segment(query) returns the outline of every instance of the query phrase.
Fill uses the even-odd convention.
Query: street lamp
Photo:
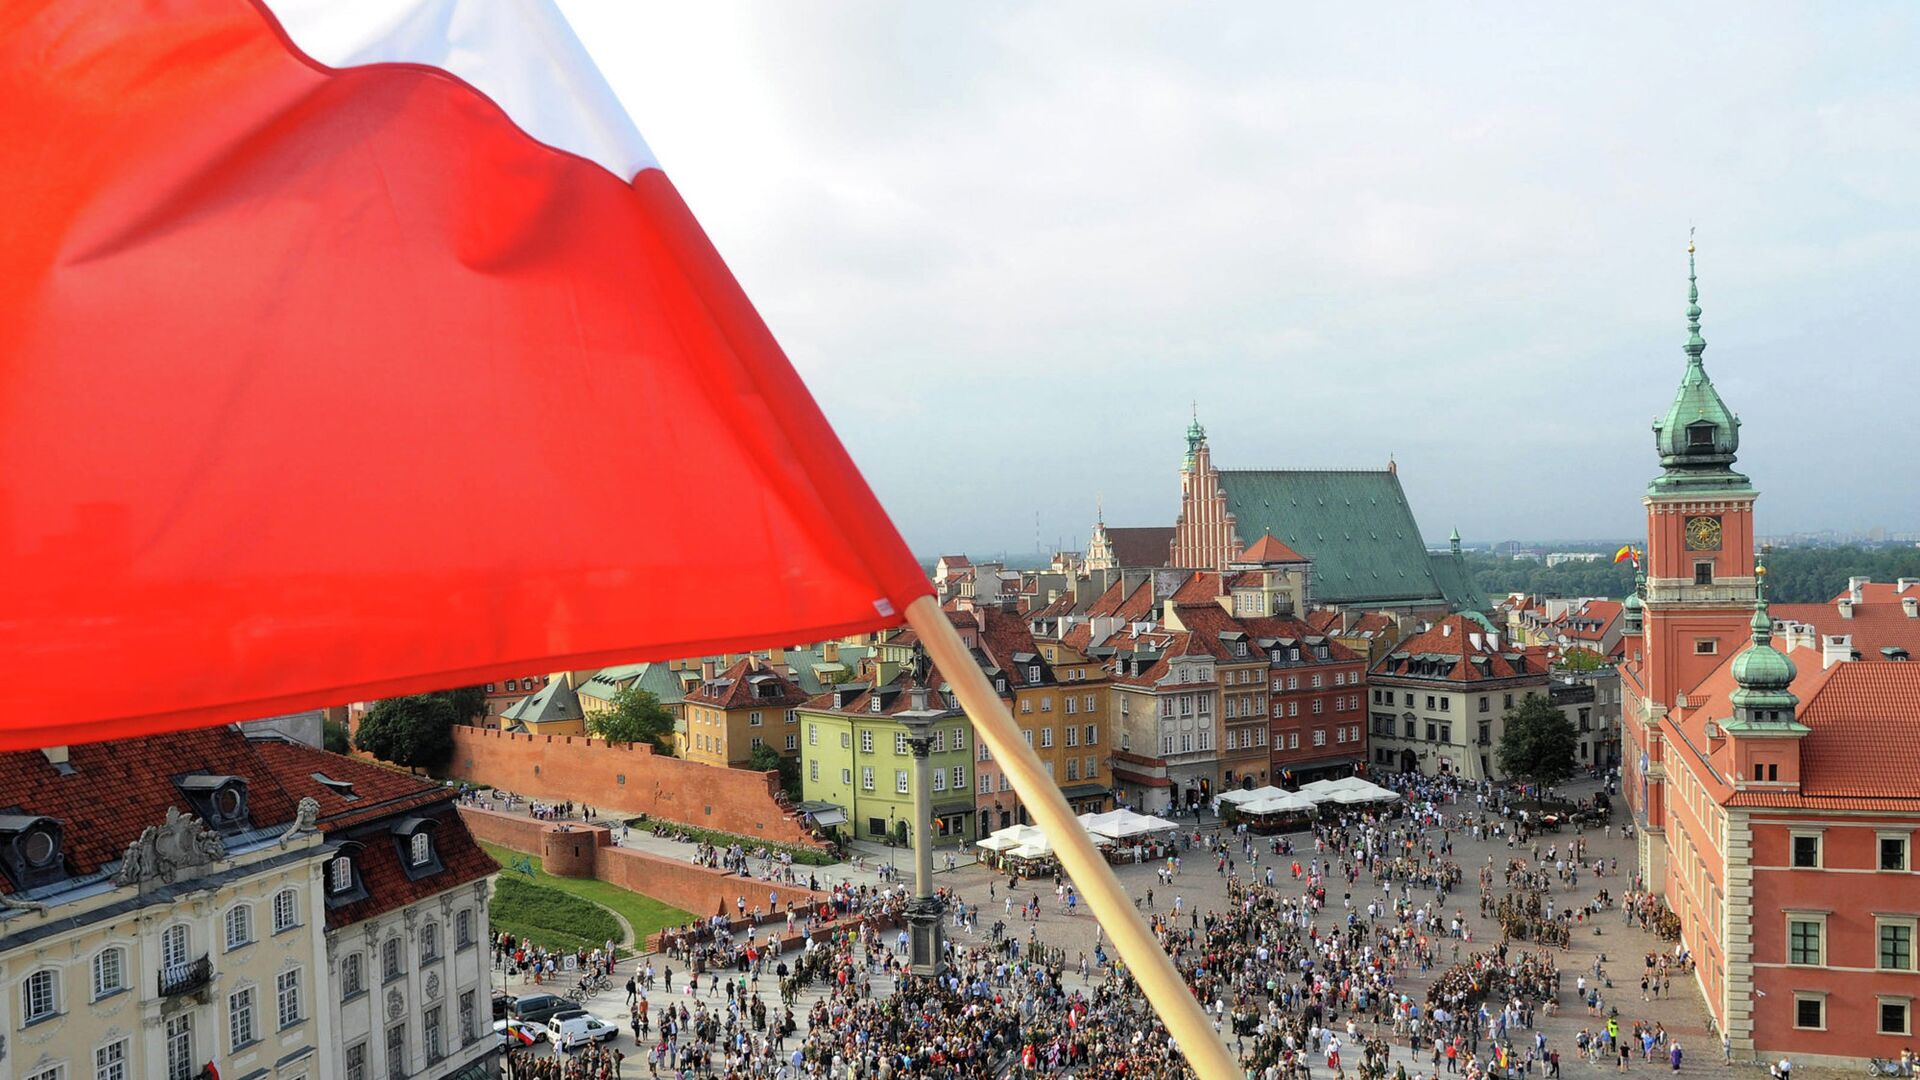
[[[914,850],[915,876],[915,896],[905,907],[910,933],[910,968],[915,975],[931,977],[940,975],[943,967],[942,933],[944,904],[933,895],[930,778],[931,732],[935,722],[947,715],[945,710],[927,708],[925,689],[915,689],[911,708],[897,715],[896,719],[906,727],[908,743],[914,759],[912,842]]]
[[[888,813],[888,828],[885,840],[885,845],[887,849],[889,858],[889,880],[891,880],[895,866],[894,851],[896,844],[896,825],[895,818],[896,812],[895,807],[889,804]]]

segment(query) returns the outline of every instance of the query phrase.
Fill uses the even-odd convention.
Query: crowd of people
[[[1157,939],[1253,1080],[1310,1080],[1314,1069],[1340,1080],[1352,1069],[1363,1079],[1558,1080],[1562,1051],[1610,1061],[1683,1053],[1658,1023],[1622,1021],[1599,961],[1573,979],[1574,1000],[1596,1020],[1569,1046],[1554,1045],[1540,1024],[1558,1011],[1569,980],[1555,962],[1573,928],[1585,928],[1616,901],[1592,879],[1613,871],[1578,837],[1541,846],[1510,793],[1438,777],[1373,777],[1408,796],[1390,808],[1350,811],[1290,837],[1182,832],[1139,900]],[[1022,914],[1024,933],[1010,933],[1004,920],[979,934],[983,904],[948,894],[949,934],[943,975],[925,979],[908,973],[903,888],[842,884],[820,901],[770,898],[740,922],[719,913],[663,935],[662,979],[651,961],[629,981],[629,1025],[651,1076],[709,1075],[783,1080],[1112,1074],[1121,1080],[1188,1077],[1192,1072],[1131,975],[1096,932],[1092,954],[1073,957],[1042,933],[1040,891],[1029,883],[995,881],[986,902]],[[1506,841],[1514,851],[1503,868],[1488,862],[1470,876],[1454,852],[1457,838]],[[1224,878],[1226,903],[1217,911],[1186,902],[1181,876],[1195,872]],[[1478,884],[1480,915],[1498,920],[1501,938],[1476,945],[1459,893]],[[1680,959],[1649,953],[1642,997],[1662,994]],[[1653,919],[1655,906],[1630,889],[1622,906],[1628,921]],[[1071,883],[1058,879],[1050,918],[1075,911]],[[777,938],[798,932],[800,952],[782,954]],[[1015,888],[1034,890],[1016,905]]]

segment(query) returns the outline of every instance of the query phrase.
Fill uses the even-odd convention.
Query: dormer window
[[[1038,683],[1041,679],[1041,668],[1037,665],[1030,665],[1027,669],[1027,675],[1029,683]]]
[[[202,820],[217,831],[229,833],[245,830],[251,826],[248,814],[248,782],[242,777],[204,774],[190,774],[179,779],[175,784]]]
[[[439,872],[443,868],[432,835],[439,825],[437,819],[419,818],[406,818],[394,825],[392,830],[404,872],[410,880],[417,880]]]
[[[57,820],[43,816],[0,814],[0,867],[18,892],[64,878],[66,873],[63,855],[63,828]]]
[[[328,887],[330,893],[338,893],[351,890],[354,878],[353,860],[349,856],[343,855],[336,858],[328,865]]]
[[[1713,448],[1716,429],[1714,424],[1706,422],[1698,422],[1687,427],[1688,449],[1704,449],[1709,450]]]

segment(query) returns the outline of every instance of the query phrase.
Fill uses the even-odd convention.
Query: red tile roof
[[[163,823],[169,806],[185,815],[196,811],[175,785],[175,779],[188,774],[232,775],[247,779],[249,816],[256,827],[272,827],[292,822],[296,802],[276,783],[254,747],[235,727],[219,727],[70,746],[71,775],[60,775],[40,751],[0,753],[0,809],[55,818],[64,825],[64,848],[70,870],[84,876],[118,860],[146,826]],[[0,890],[12,888],[0,880]]]
[[[1920,799],[1920,663],[1865,659],[1834,664],[1803,701],[1797,717],[1813,731],[1803,740],[1801,758],[1801,793],[1812,796]]]
[[[471,836],[453,805],[455,791],[438,782],[383,766],[284,741],[263,739],[253,744],[273,780],[293,798],[313,797],[321,807],[319,827],[329,837],[349,835],[365,844],[357,862],[368,897],[327,911],[329,928],[346,926],[493,874],[499,868]],[[438,822],[432,841],[442,870],[417,880],[409,879],[402,866],[396,844],[375,823],[417,816]],[[314,778],[315,774],[352,784],[351,798]]]
[[[1505,679],[1544,674],[1544,669],[1537,658],[1530,660],[1502,636],[1497,649],[1493,647],[1491,638],[1479,623],[1462,615],[1453,615],[1401,643],[1372,669],[1376,675],[1432,679],[1466,683]],[[1445,658],[1441,671],[1415,674],[1421,656]]]
[[[807,701],[806,695],[797,685],[773,668],[752,658],[745,658],[732,665],[713,682],[704,682],[685,696],[685,701],[725,709],[758,708],[783,709],[794,707]],[[771,694],[762,694],[762,688],[772,687]]]
[[[1225,593],[1220,574],[1212,571],[1195,571],[1189,575],[1168,599],[1168,603],[1179,605],[1210,603]]]
[[[403,868],[398,847],[387,835],[367,835],[356,862],[367,897],[327,910],[328,929],[338,929],[414,903],[471,882],[482,880],[499,870],[499,865],[479,846],[450,802],[443,802],[433,811],[416,815],[439,822],[433,833],[433,847],[442,867],[438,872],[416,879],[410,879]],[[451,925],[442,929],[442,948],[453,948]],[[484,938],[486,926],[474,927],[476,938]]]
[[[1906,648],[1913,656],[1920,657],[1920,617],[1910,618],[1906,615],[1903,600],[1909,597],[1920,598],[1920,587],[1909,587],[1905,593],[1899,592],[1896,583],[1867,583],[1862,586],[1862,603],[1852,605],[1852,618],[1841,618],[1837,604],[1849,595],[1844,589],[1826,604],[1771,604],[1770,613],[1776,621],[1787,620],[1810,624],[1822,635],[1851,635],[1854,648],[1867,660],[1879,659],[1883,647]]]
[[[1263,564],[1302,563],[1311,561],[1308,557],[1298,552],[1268,533],[1263,535],[1243,552],[1233,561],[1245,564]]]

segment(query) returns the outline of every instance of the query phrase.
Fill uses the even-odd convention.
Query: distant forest
[[[1920,548],[1805,547],[1776,549],[1766,557],[1768,599],[1785,603],[1822,603],[1846,588],[1849,577],[1862,576],[1877,582],[1891,582],[1901,577],[1920,577]],[[1579,596],[1624,597],[1633,585],[1632,563],[1564,563],[1550,568],[1539,562],[1512,559],[1483,552],[1468,552],[1464,555],[1476,581],[1491,601],[1513,591],[1548,596]]]

